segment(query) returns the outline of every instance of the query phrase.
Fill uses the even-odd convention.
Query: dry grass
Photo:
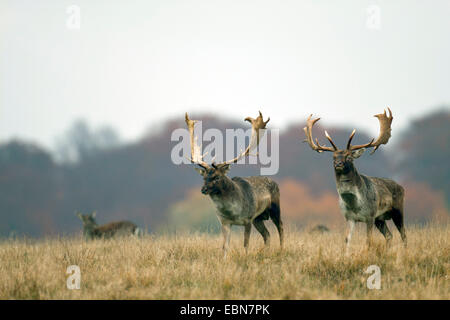
[[[344,257],[343,232],[333,232],[321,235],[288,230],[285,249],[280,253],[277,235],[271,229],[272,243],[271,249],[262,249],[262,238],[253,230],[248,256],[242,248],[243,232],[239,227],[238,232],[233,234],[230,253],[226,261],[222,258],[221,237],[208,235],[164,236],[85,242],[80,238],[72,239],[66,238],[35,241],[11,240],[0,242],[0,299],[356,299],[450,299],[448,276],[450,257],[450,227],[434,225],[422,228],[407,228],[409,245],[405,251],[395,230],[392,246],[386,252],[383,238],[377,234],[374,238],[374,247],[368,251],[365,247],[365,233],[358,231],[354,237],[351,257]],[[372,264],[379,265],[382,273],[382,290],[367,290],[365,269]],[[66,288],[66,267],[76,264],[81,268],[81,290],[70,290]]]

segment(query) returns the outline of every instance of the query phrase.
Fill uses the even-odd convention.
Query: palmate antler
[[[269,117],[265,122],[263,119],[262,113],[259,110],[259,115],[256,119],[249,117],[244,119],[252,124],[252,132],[249,144],[246,149],[242,152],[236,157],[230,160],[217,164],[213,163],[212,166],[216,168],[220,166],[227,165],[238,162],[242,158],[251,154],[249,153],[258,147],[260,140],[260,130],[265,128],[270,119]],[[190,135],[191,153],[191,162],[199,165],[204,168],[208,168],[211,166],[202,160],[204,156],[201,153],[200,147],[197,143],[197,137],[194,136],[194,127],[197,120],[190,120],[186,112],[185,120],[189,130]]]
[[[372,147],[375,149],[370,153],[374,153],[378,149],[381,144],[386,144],[389,140],[391,136],[391,124],[393,120],[392,112],[388,106],[389,116],[386,115],[386,110],[384,110],[384,113],[375,115],[373,116],[378,118],[380,126],[380,133],[377,139],[373,139],[367,144],[351,146],[351,142],[355,134],[356,131],[355,128],[349,138],[347,145],[347,150],[357,150],[363,148],[367,148]]]
[[[259,116],[255,119],[248,117],[243,121],[249,121],[252,125],[252,131],[250,141],[248,146],[244,152],[241,152],[238,156],[233,159],[224,162],[223,164],[230,164],[235,163],[240,160],[240,159],[249,155],[251,150],[252,151],[258,147],[260,139],[260,130],[265,128],[267,124],[270,120],[270,116],[264,123],[262,114],[259,110]]]
[[[351,142],[356,132],[356,129],[353,130],[351,134],[347,143],[346,150],[352,151],[364,148],[374,148],[371,154],[372,154],[378,149],[381,144],[386,144],[389,140],[391,136],[391,124],[393,119],[392,112],[388,106],[389,115],[388,117],[385,110],[384,113],[375,115],[378,119],[380,124],[380,133],[377,139],[373,139],[368,143],[362,145],[358,145],[352,146]],[[307,120],[307,126],[303,129],[306,136],[306,140],[312,149],[318,152],[328,151],[333,152],[339,150],[334,143],[329,134],[325,130],[325,134],[330,143],[331,143],[332,147],[323,146],[319,144],[318,140],[317,138],[315,144],[312,135],[312,128],[316,122],[318,122],[321,118],[311,119],[312,115],[310,115]]]
[[[307,122],[307,126],[303,128],[304,131],[306,136],[306,140],[303,141],[308,143],[312,149],[320,153],[324,151],[326,151],[333,152],[338,150],[338,149],[326,131],[325,130],[325,134],[328,140],[329,140],[333,147],[328,147],[320,145],[317,138],[316,139],[316,145],[314,142],[312,135],[312,128],[316,122],[318,122],[321,118],[311,119],[312,115],[312,114],[308,117]]]
[[[203,156],[205,156],[201,154],[200,146],[197,143],[197,138],[194,134],[194,130],[195,124],[198,121],[189,119],[187,112],[185,115],[185,120],[188,127],[189,132],[190,136],[191,156],[190,160],[192,163],[197,164],[205,169],[210,167],[207,163],[203,161]]]

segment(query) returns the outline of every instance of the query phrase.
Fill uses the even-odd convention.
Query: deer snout
[[[336,163],[335,161],[334,167],[335,171],[339,173],[343,173],[344,174],[349,172],[350,168],[348,163],[344,161],[337,161]]]
[[[345,163],[342,161],[335,161],[334,163],[334,167],[337,169],[343,169],[345,167]]]
[[[208,187],[207,186],[203,186],[201,189],[201,193],[203,194],[207,194],[208,192]]]

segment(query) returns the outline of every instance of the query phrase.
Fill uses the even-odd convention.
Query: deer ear
[[[353,159],[357,159],[358,158],[365,152],[365,148],[361,148],[363,149],[359,149],[351,152],[353,153],[351,155]]]
[[[206,171],[204,169],[200,168],[196,168],[198,167],[194,168],[198,173],[204,177],[206,173]]]
[[[218,168],[222,174],[226,174],[230,168],[230,164],[222,164],[218,166]]]
[[[92,214],[91,214],[94,219],[96,216],[96,211],[93,211]]]

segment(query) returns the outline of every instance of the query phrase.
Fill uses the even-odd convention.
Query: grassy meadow
[[[280,252],[277,232],[271,228],[271,248],[264,248],[261,236],[253,228],[248,255],[243,248],[243,228],[234,227],[229,255],[223,260],[221,247],[222,239],[220,235],[199,234],[146,236],[142,238],[128,238],[85,242],[81,237],[34,240],[1,240],[0,245],[0,299],[450,299],[449,286],[450,252],[450,225],[434,225],[422,227],[408,227],[408,248],[404,249],[397,231],[391,228],[394,235],[391,247],[386,249],[381,235],[374,229],[374,245],[368,251],[365,245],[365,232],[359,227],[352,240],[351,256],[344,255],[344,234],[341,230],[320,234],[286,228],[285,248]],[[81,272],[81,288],[77,290],[68,290],[66,284],[67,279],[66,268],[70,265],[79,265]],[[366,282],[369,275],[364,272],[370,264],[381,267],[381,290],[367,289]]]

